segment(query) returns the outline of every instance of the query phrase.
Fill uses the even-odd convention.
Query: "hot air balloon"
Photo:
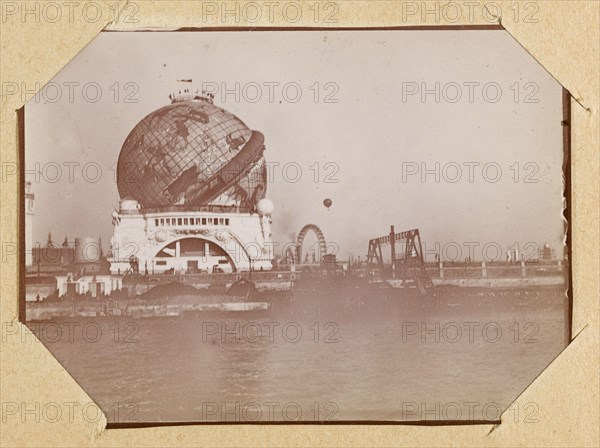
[[[324,206],[328,209],[332,206],[332,200],[328,198],[326,198],[323,202]]]

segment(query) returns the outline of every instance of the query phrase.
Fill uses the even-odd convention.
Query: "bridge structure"
[[[434,287],[433,283],[426,270],[423,255],[422,245],[419,230],[415,229],[396,233],[392,225],[389,234],[378,238],[371,239],[369,243],[367,259],[367,265],[369,269],[379,269],[383,278],[389,275],[394,279],[399,279],[402,286],[416,286],[422,294],[427,294],[427,290]],[[391,272],[385,269],[382,247],[390,245]]]

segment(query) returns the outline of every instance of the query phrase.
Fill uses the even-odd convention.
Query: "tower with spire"
[[[33,228],[34,206],[34,200],[35,196],[32,192],[32,183],[28,181],[25,184],[25,233],[25,262],[26,266],[32,266],[33,262]]]

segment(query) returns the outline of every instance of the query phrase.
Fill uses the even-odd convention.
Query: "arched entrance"
[[[153,272],[160,272],[187,273],[191,274],[198,273],[209,273],[232,272],[236,272],[236,264],[226,250],[216,243],[203,238],[191,237],[184,237],[170,242],[164,246],[157,252],[152,261]]]

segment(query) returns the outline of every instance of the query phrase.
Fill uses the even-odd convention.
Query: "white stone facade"
[[[135,256],[140,273],[156,274],[172,270],[177,273],[194,272],[215,272],[215,266],[219,268],[216,272],[223,272],[257,270],[270,270],[272,266],[273,250],[271,241],[270,216],[253,213],[190,211],[174,211],[170,209],[163,211],[144,212],[135,200],[126,199],[121,201],[120,210],[113,213],[114,232],[111,240],[110,269],[112,274],[124,274],[132,268],[131,259]],[[193,251],[184,252],[185,245],[196,247]]]
[[[68,293],[68,284],[74,285],[73,292],[77,294],[90,294],[91,297],[96,298],[101,294],[110,295],[112,292],[122,288],[122,277],[118,276],[104,275],[88,275],[79,277],[72,274],[62,275],[56,276],[58,295],[62,296]]]

